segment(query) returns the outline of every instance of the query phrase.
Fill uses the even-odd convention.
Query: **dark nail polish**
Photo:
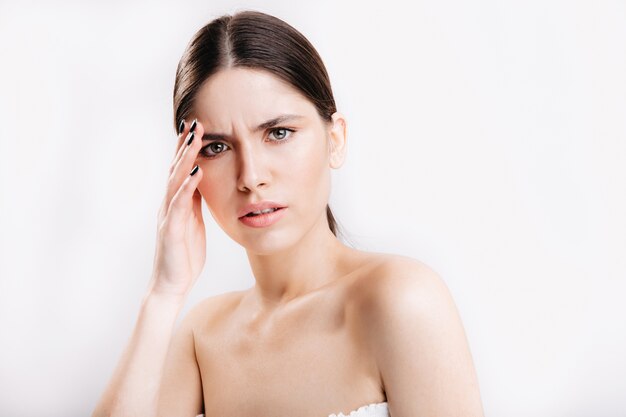
[[[190,174],[192,177],[198,170],[198,165],[195,165],[195,166],[192,170]]]
[[[195,134],[195,132],[191,132],[189,135],[189,138],[187,142],[187,146],[189,146],[192,142],[194,138]]]
[[[178,134],[181,134],[183,131],[185,126],[185,122],[184,119],[180,121],[178,128]]]
[[[197,125],[197,119],[194,119],[192,123],[190,128],[190,132],[194,132],[195,129]]]

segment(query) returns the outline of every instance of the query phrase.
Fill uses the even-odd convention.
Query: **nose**
[[[253,190],[267,187],[269,183],[269,174],[263,157],[257,149],[257,153],[252,147],[247,146],[239,153],[237,186],[240,191],[245,192],[253,191]]]

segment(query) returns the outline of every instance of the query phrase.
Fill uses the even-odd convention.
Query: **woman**
[[[299,32],[281,20],[259,12],[245,11],[216,19],[196,33],[179,63],[174,90],[174,118],[179,134],[164,201],[159,213],[158,236],[152,277],[131,339],[93,416],[101,416],[259,417],[280,416],[316,417],[348,414],[353,417],[483,416],[480,395],[471,355],[457,310],[444,282],[432,269],[417,260],[389,254],[365,252],[348,247],[337,238],[336,222],[328,205],[331,170],[341,167],[346,152],[346,119],[336,109],[328,75],[316,50]],[[193,307],[171,338],[176,318],[205,263],[205,231],[200,203],[203,198],[218,225],[246,250],[256,283],[252,288],[211,297]]]

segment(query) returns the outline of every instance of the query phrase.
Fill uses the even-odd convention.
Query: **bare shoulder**
[[[392,414],[419,416],[435,415],[448,416],[462,415],[476,417],[483,416],[477,378],[464,328],[454,301],[446,284],[439,274],[423,262],[403,256],[386,255],[362,277],[355,298],[359,300],[357,314],[360,331],[378,369]]]
[[[375,253],[370,255],[372,262],[366,273],[362,274],[356,283],[358,290],[354,292],[362,308],[377,313],[381,309],[389,309],[407,302],[411,305],[442,301],[449,296],[448,288],[440,275],[432,268],[420,260],[400,255]]]
[[[389,254],[377,254],[378,261],[359,280],[356,301],[363,326],[369,329],[366,333],[372,339],[377,339],[379,335],[386,334],[389,338],[397,335],[389,325],[395,323],[415,324],[419,321],[426,321],[445,316],[453,317],[458,314],[454,300],[444,280],[437,271],[422,261],[405,256]]]
[[[197,303],[191,308],[183,319],[186,324],[192,328],[197,329],[205,328],[215,320],[222,318],[238,304],[246,291],[240,290],[238,291],[232,291],[211,296],[204,299]]]
[[[389,326],[395,323],[409,323],[443,313],[450,315],[456,314],[456,307],[445,281],[433,268],[419,260],[401,255],[378,253],[367,253],[368,265],[352,284],[348,296],[348,300],[354,311],[355,325],[362,331],[358,332],[365,337],[364,343],[374,347],[382,337],[393,338],[398,334],[394,330],[399,330]]]

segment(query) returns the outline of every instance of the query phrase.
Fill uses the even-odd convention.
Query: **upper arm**
[[[464,328],[454,302],[443,280],[431,269],[420,262],[407,258],[388,264],[375,281],[365,314],[369,328],[366,333],[382,378],[391,412],[397,417],[417,417],[428,416],[449,417],[483,417],[483,412],[477,378]]]
[[[203,413],[203,397],[201,377],[195,352],[193,328],[195,307],[184,317],[171,340],[164,368],[158,401],[158,417],[194,417],[199,414]]]

